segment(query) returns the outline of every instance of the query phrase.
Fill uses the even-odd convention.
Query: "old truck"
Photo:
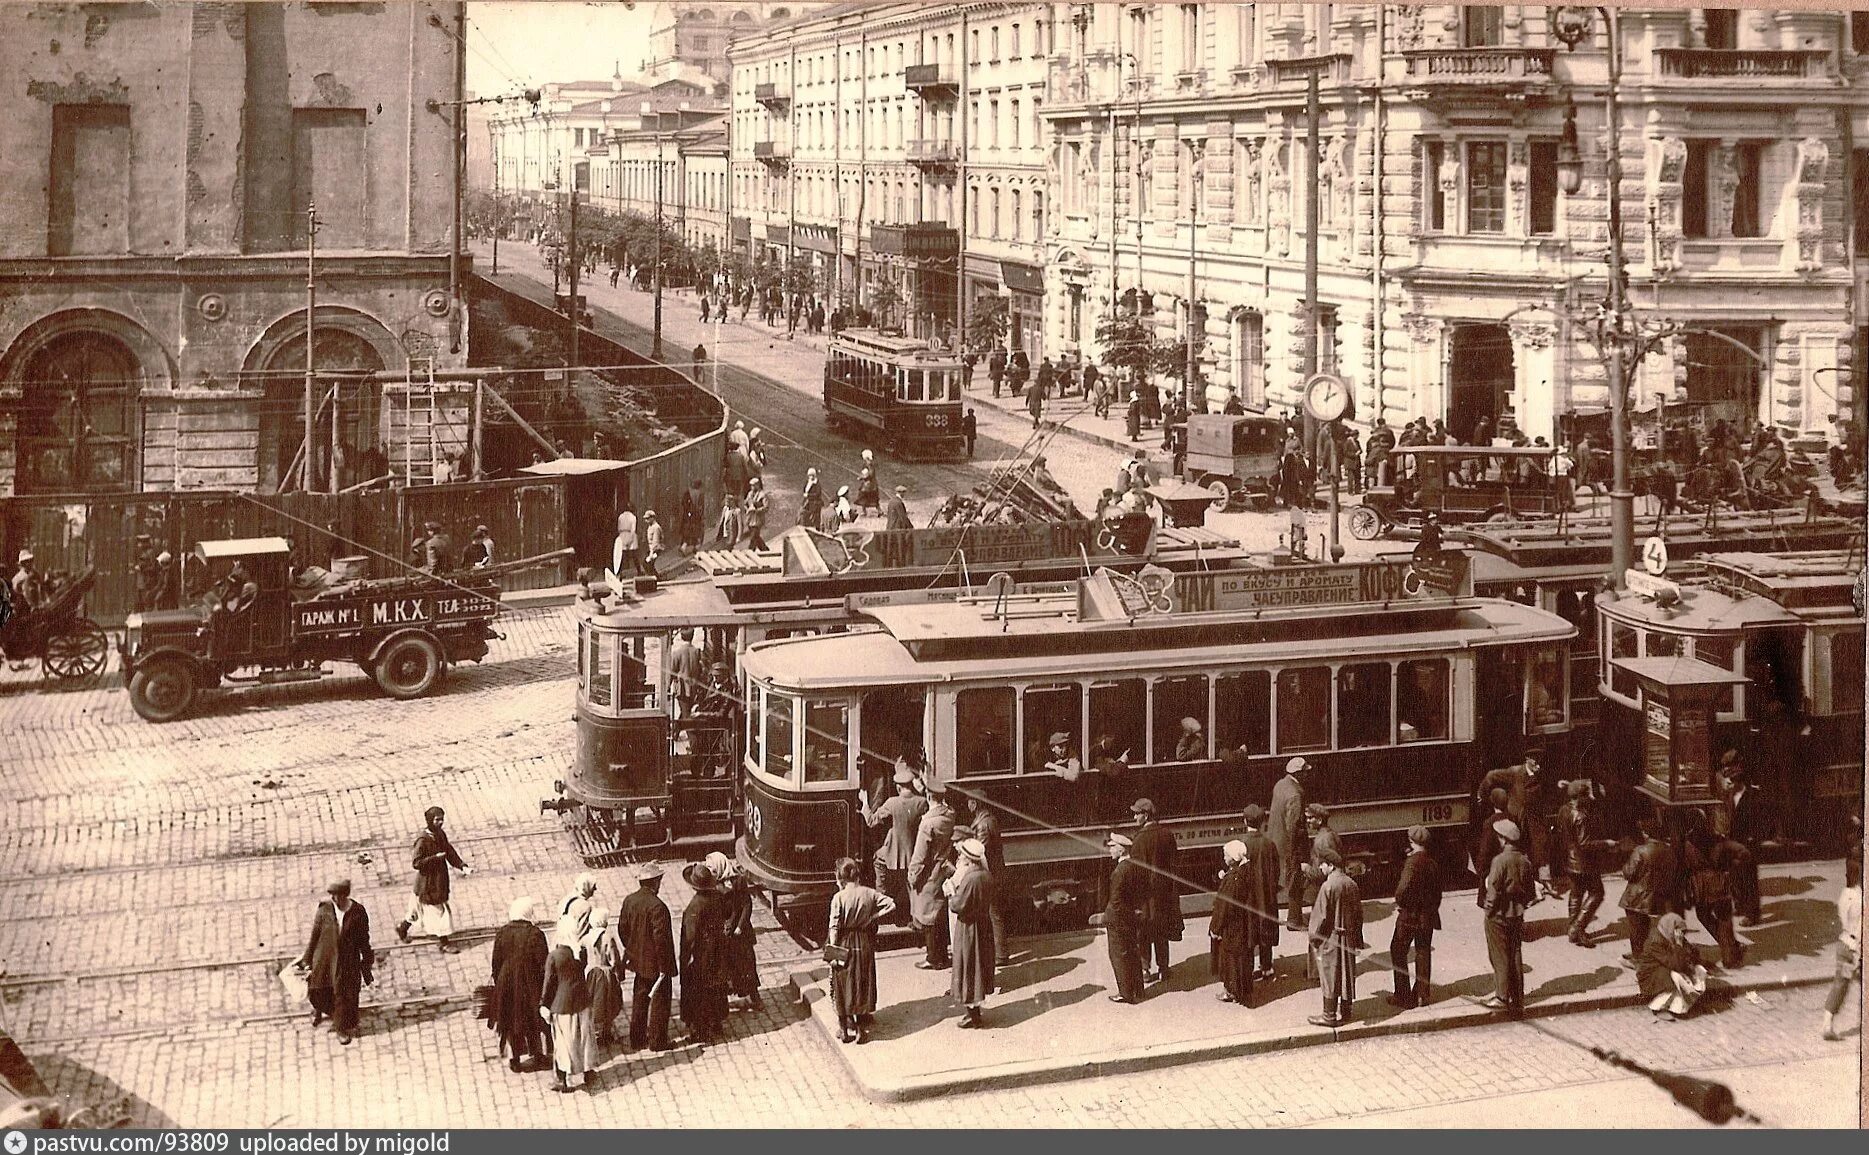
[[[358,664],[392,698],[414,700],[439,687],[451,663],[484,659],[501,605],[498,573],[556,560],[570,550],[491,567],[435,574],[419,573],[381,580],[357,580],[342,573],[293,573],[290,543],[282,537],[200,542],[191,554],[183,587],[197,594],[180,609],[143,612],[129,616],[120,650],[123,680],[137,714],[154,723],[185,717],[203,691],[229,684],[271,684],[315,680],[328,675],[327,662]]]

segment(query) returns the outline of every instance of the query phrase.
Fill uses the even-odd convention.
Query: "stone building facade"
[[[1139,286],[1164,336],[1200,328],[1209,404],[1237,392],[1250,409],[1294,407],[1303,378],[1308,73],[1320,74],[1318,216],[1320,366],[1351,381],[1358,421],[1445,417],[1458,434],[1508,414],[1527,435],[1553,437],[1564,414],[1600,411],[1607,403],[1603,362],[1591,340],[1606,288],[1608,28],[1592,8],[1590,35],[1572,51],[1557,40],[1545,6],[1202,4],[1059,4],[1044,112],[1049,131],[1048,180],[1057,191],[1045,241],[1047,346],[1095,353],[1095,321]],[[1864,139],[1866,106],[1856,87],[1869,54],[1869,30],[1842,12],[1674,9],[1620,10],[1621,202],[1634,321],[1654,337],[1630,389],[1635,408],[1687,404],[1709,419],[1748,417],[1819,436],[1855,410],[1850,375],[1858,286],[1851,188],[1865,179],[1849,142]],[[1581,188],[1565,194],[1556,168],[1567,110],[1574,105],[1582,164]]]
[[[614,133],[604,156],[598,159],[592,201],[616,213],[633,213],[653,219],[658,210],[675,231],[690,247],[724,253],[728,248],[728,163],[727,118],[721,102],[684,102],[638,119],[636,126]],[[659,191],[657,184],[657,166],[661,168]]]
[[[415,420],[405,387],[328,374],[457,367],[466,361],[462,311],[451,291],[453,108],[460,87],[458,3],[385,4],[0,5],[0,74],[16,80],[14,108],[0,130],[0,495],[205,488],[277,488],[304,441],[303,400],[308,319],[321,397],[336,386],[338,480],[407,464],[410,423],[420,424],[426,458],[429,429],[458,446],[468,417],[458,396],[425,397]],[[317,205],[316,314],[307,318],[307,213]],[[331,410],[323,410],[315,460],[320,483],[329,484]]]
[[[1034,3],[912,4],[837,4],[739,36],[732,46],[732,212],[735,245],[782,260],[806,253],[831,296],[866,300],[879,280],[892,281],[904,303],[902,319],[914,333],[953,328],[985,297],[1006,302],[1015,339],[1038,357],[1043,341],[1043,247],[1048,199],[1043,119],[1047,59],[1054,50],[1052,5]]]

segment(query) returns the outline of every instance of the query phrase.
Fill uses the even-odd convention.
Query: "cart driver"
[[[222,594],[218,608],[228,614],[239,614],[249,609],[257,599],[258,589],[257,583],[245,566],[244,561],[236,561],[222,584]]]

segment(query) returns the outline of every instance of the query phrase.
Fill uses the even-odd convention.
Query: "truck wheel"
[[[370,673],[384,693],[393,698],[404,700],[419,698],[433,690],[441,681],[444,670],[442,654],[436,643],[426,635],[412,635],[394,641],[379,654]]]
[[[1232,504],[1233,497],[1230,485],[1226,479],[1216,477],[1208,481],[1205,487],[1214,495],[1210,505],[1211,511],[1217,513],[1225,513]]]
[[[129,689],[133,708],[145,720],[158,723],[176,720],[187,714],[195,699],[198,687],[194,672],[185,661],[173,658],[165,659],[159,658],[147,663],[133,675]]]
[[[1364,506],[1358,506],[1349,512],[1349,529],[1354,539],[1366,541],[1374,540],[1381,535],[1383,528],[1381,517],[1376,511]]]

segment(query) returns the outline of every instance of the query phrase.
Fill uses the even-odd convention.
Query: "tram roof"
[[[1173,615],[1150,627],[1124,622],[1081,622],[1013,618],[971,638],[946,639],[954,644],[932,649],[911,644],[893,631],[906,620],[963,622],[969,618],[978,630],[983,608],[978,605],[921,606],[872,611],[884,629],[759,643],[749,649],[742,664],[749,674],[782,687],[808,692],[904,683],[1115,675],[1127,670],[1402,656],[1505,645],[1559,642],[1575,636],[1575,628],[1560,617],[1535,608],[1492,599],[1438,599],[1433,601],[1303,613],[1259,612]],[[1328,620],[1332,629],[1301,632],[1289,627],[1297,620],[1314,627]],[[1262,637],[1240,640],[1256,629]]]
[[[959,351],[938,350],[922,339],[887,333],[874,329],[847,329],[833,335],[830,345],[830,350],[868,353],[899,360],[913,360],[958,365]]]
[[[1771,626],[1863,619],[1851,602],[1851,591],[1862,566],[1860,552],[1812,550],[1777,553],[1711,553],[1697,558],[1703,572],[1695,581],[1681,584],[1679,601],[1670,605],[1630,594],[1599,598],[1599,608],[1605,616],[1671,632],[1690,633],[1732,632]]]
[[[1801,512],[1724,513],[1714,520],[1702,515],[1676,515],[1657,521],[1643,520],[1639,530],[1646,536],[1660,536],[1667,541],[1672,557],[1684,558],[1719,549],[1743,550],[1753,546],[1788,548],[1834,548],[1843,546],[1862,531],[1859,522],[1835,516],[1809,517]],[[1526,567],[1540,568],[1597,562],[1607,565],[1612,551],[1613,525],[1608,517],[1547,518],[1481,523],[1448,529],[1447,538],[1474,546],[1477,560],[1489,553]]]

